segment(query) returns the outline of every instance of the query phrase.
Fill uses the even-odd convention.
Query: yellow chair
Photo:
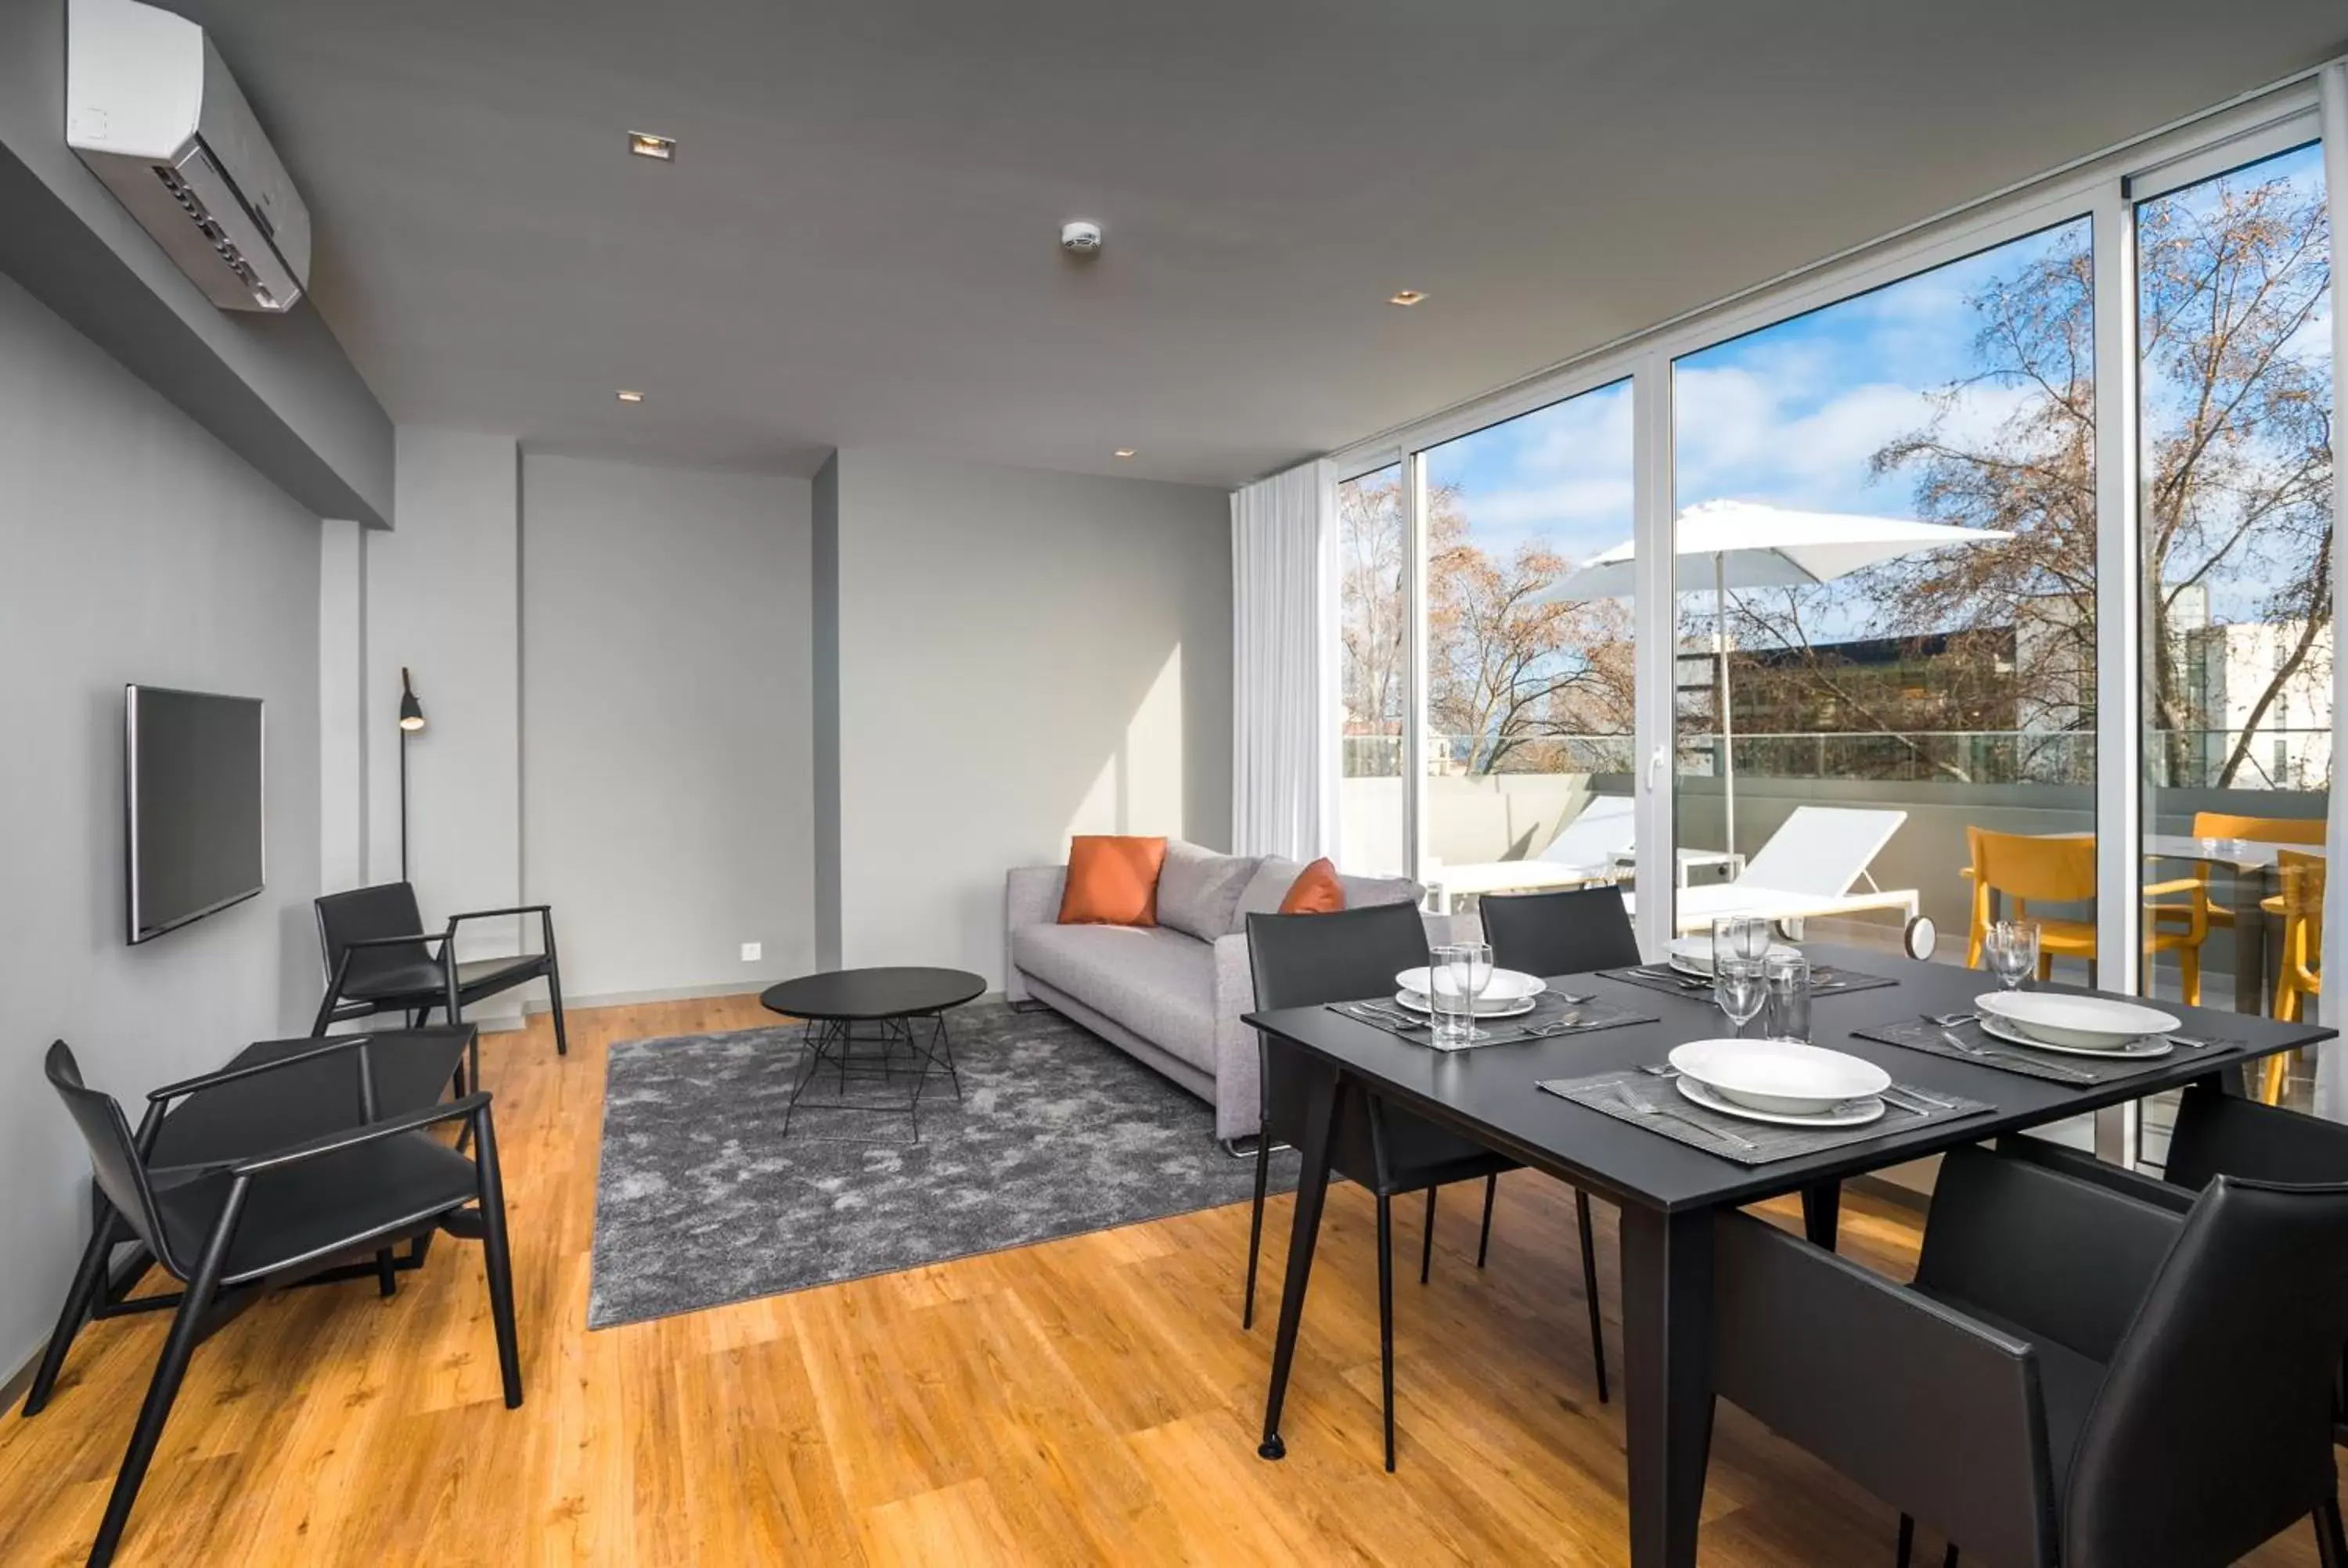
[[[2192,818],[2191,835],[2199,839],[2241,840],[2279,844],[2322,845],[2325,841],[2326,820],[2320,818],[2272,818],[2200,811]],[[2194,874],[2169,887],[2188,882],[2199,885],[2189,889],[2206,924],[2230,929],[2237,923],[2233,909],[2223,904],[2212,904],[2208,896],[2210,864],[2197,861]],[[2160,906],[2156,919],[2177,925],[2185,919],[2185,905]]]
[[[2003,894],[2012,902],[2005,918],[2035,918],[2040,927],[2039,979],[2048,979],[2054,957],[2077,957],[2093,963],[2096,957],[2096,934],[2094,921],[2031,916],[2028,904],[2090,902],[2096,896],[2096,841],[2093,836],[2044,836],[2000,833],[1968,825],[1973,897],[1967,963],[1977,968],[1992,917],[1993,895]],[[2208,934],[2206,883],[2188,878],[2144,887],[2146,897],[2200,891],[2200,897],[2180,906],[2146,905],[2145,947],[2148,955],[2170,950],[2178,955],[2185,1002],[2198,1007],[2200,994],[2200,950]]]
[[[2263,900],[2260,907],[2282,919],[2281,948],[2273,1015],[2283,1020],[2299,1020],[2305,995],[2320,995],[2323,909],[2327,863],[2323,856],[2279,850],[2277,870],[2282,891]],[[2291,1052],[2271,1055],[2263,1063],[2260,1098],[2269,1104],[2280,1103],[2286,1082]]]

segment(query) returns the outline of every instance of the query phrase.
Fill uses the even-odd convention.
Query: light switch
[[[762,944],[758,942],[747,942],[741,944],[740,952],[742,961],[752,962],[760,960],[762,957]]]

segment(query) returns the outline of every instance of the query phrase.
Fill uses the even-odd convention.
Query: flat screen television
[[[263,702],[260,700],[132,684],[126,688],[125,751],[129,940],[135,945],[255,896],[264,886]]]

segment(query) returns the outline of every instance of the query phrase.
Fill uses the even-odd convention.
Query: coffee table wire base
[[[879,1034],[856,1035],[854,1020],[808,1020],[802,1029],[803,1059],[786,1111],[782,1132],[786,1137],[798,1110],[863,1112],[907,1115],[911,1124],[911,1142],[920,1143],[919,1105],[929,1083],[942,1068],[960,1104],[962,1093],[944,1015],[942,1011],[862,1020],[879,1024]],[[901,1076],[911,1083],[903,1103],[847,1099],[850,1080],[893,1084]],[[806,1099],[808,1091],[829,1068],[836,1074],[839,1100]],[[880,1047],[878,1058],[855,1050],[858,1045]],[[929,1023],[925,1040],[915,1025]]]

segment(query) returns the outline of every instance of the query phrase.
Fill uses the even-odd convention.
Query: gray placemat
[[[1711,979],[1685,975],[1663,963],[1638,968],[1599,970],[1599,976],[1667,994],[1701,998],[1711,992]],[[1818,998],[1899,985],[1898,979],[1836,966],[1817,966],[1812,970],[1812,996]]]
[[[1567,1001],[1565,993],[1551,991],[1540,994],[1531,1011],[1503,1019],[1482,1019],[1477,1024],[1483,1037],[1457,1049],[1513,1043],[1530,1039],[1556,1038],[1656,1020],[1654,1016],[1596,1000]],[[1431,1023],[1426,1020],[1405,1023],[1392,1015],[1408,1012],[1389,999],[1367,1003],[1327,1003],[1330,1010],[1419,1044],[1431,1044]]]
[[[2003,1071],[2084,1087],[2103,1084],[2173,1066],[2180,1056],[2209,1055],[2230,1047],[2234,1041],[2205,1040],[2194,1036],[2168,1036],[2177,1048],[2165,1056],[2106,1059],[2057,1051],[2040,1051],[1984,1035],[1977,1020],[1945,1027],[1922,1019],[1905,1022],[1871,1026],[1851,1031],[1860,1037]],[[1995,1054],[1976,1057],[1950,1044],[1943,1035],[1954,1035],[1960,1041]]]
[[[1688,1099],[1678,1088],[1675,1078],[1636,1069],[1614,1071],[1584,1078],[1539,1081],[1539,1088],[1617,1119],[1742,1164],[1754,1165],[1818,1153],[1993,1110],[1986,1102],[1895,1083],[1882,1117],[1863,1125],[1837,1128],[1798,1127],[1755,1121],[1715,1111]]]

